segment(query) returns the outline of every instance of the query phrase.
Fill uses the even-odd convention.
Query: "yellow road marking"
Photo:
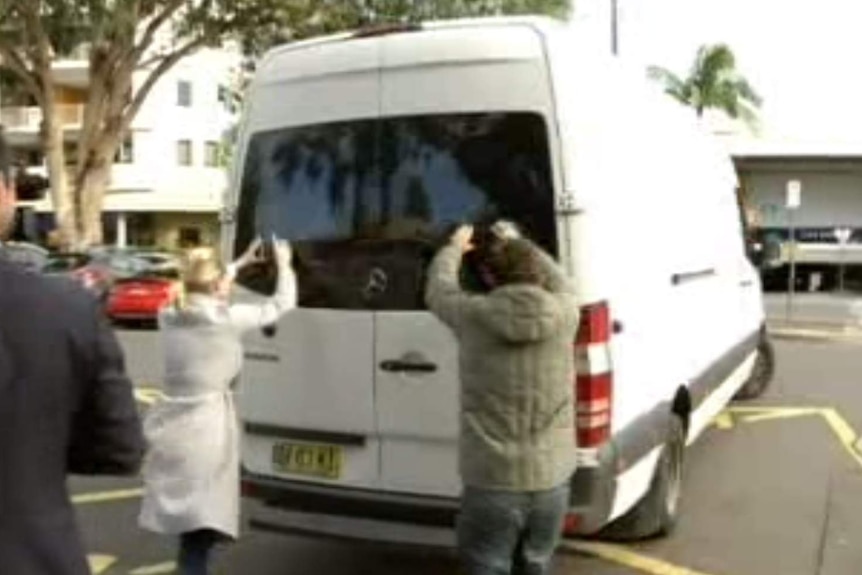
[[[129,575],[160,575],[174,573],[177,567],[176,563],[171,561],[172,562],[166,562],[149,566],[140,567],[130,572]]]
[[[786,413],[791,414],[805,412],[807,413],[819,411],[820,407],[802,406],[752,406],[732,405],[725,410],[734,414],[755,414],[778,413]]]
[[[651,575],[708,575],[707,573],[672,564],[665,561],[637,553],[623,546],[600,543],[577,541],[565,541],[562,546],[564,549],[588,555],[620,565],[632,568]]]
[[[862,456],[856,447],[857,442],[859,437],[857,433],[842,415],[836,409],[821,409],[821,414],[845,450],[858,465],[862,468]]]
[[[732,416],[730,412],[724,411],[717,416],[713,421],[713,425],[720,429],[724,430],[728,430],[734,428],[734,421]]]
[[[818,414],[820,409],[812,408],[775,408],[761,413],[742,416],[742,420],[747,423],[751,423],[782,419],[787,419],[799,417],[805,417]]]
[[[89,567],[92,575],[98,575],[108,570],[112,565],[116,563],[117,559],[116,557],[105,555],[92,554],[88,556]]]
[[[860,437],[857,432],[837,409],[831,408],[791,407],[764,407],[732,406],[724,412],[740,416],[741,421],[745,423],[751,423],[799,417],[816,416],[822,417],[836,438],[853,461],[862,468],[862,453],[859,449]]]
[[[155,388],[139,387],[134,390],[135,399],[139,402],[145,405],[150,406],[154,404],[163,397],[161,390]]]
[[[143,495],[143,488],[135,488],[133,489],[128,489],[89,493],[76,495],[72,497],[72,503],[78,505],[100,503],[139,498]]]

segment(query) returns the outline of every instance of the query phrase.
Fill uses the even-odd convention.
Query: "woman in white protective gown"
[[[229,299],[234,278],[240,268],[259,261],[260,241],[255,242],[238,261],[224,268],[211,251],[191,255],[188,259],[183,280],[186,295],[181,304],[164,310],[159,317],[165,357],[164,398],[155,405],[145,421],[145,430],[150,447],[143,469],[145,490],[139,521],[143,528],[154,532],[179,536],[180,540],[178,562],[179,572],[185,575],[204,575],[208,573],[212,548],[219,542],[232,541],[238,537],[240,514],[240,447],[241,431],[235,406],[234,387],[243,363],[242,334],[273,324],[284,314],[296,306],[297,290],[290,246],[286,241],[274,240],[273,251],[278,269],[277,287],[273,296],[257,304],[230,304]]]

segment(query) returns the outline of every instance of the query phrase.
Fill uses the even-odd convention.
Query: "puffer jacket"
[[[537,247],[533,246],[549,280],[547,289],[535,285],[515,284],[498,288],[487,295],[468,294],[461,289],[459,279],[462,253],[456,246],[449,246],[441,250],[430,267],[426,298],[431,311],[453,330],[458,339],[461,392],[460,472],[464,483],[472,487],[510,491],[529,492],[555,488],[570,478],[576,467],[576,453],[573,343],[579,318],[578,304],[573,285],[559,266]]]

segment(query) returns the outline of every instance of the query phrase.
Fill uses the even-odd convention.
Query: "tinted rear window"
[[[257,233],[269,238],[273,233],[293,241],[300,286],[300,306],[317,308],[410,310],[423,308],[425,269],[431,257],[458,223],[491,221],[500,218],[516,220],[529,235],[553,253],[556,249],[553,194],[546,124],[540,115],[525,113],[488,113],[392,118],[317,125],[255,134],[249,144],[242,183],[236,249],[239,254]],[[272,291],[272,276],[260,270],[239,278],[245,286],[260,292]],[[367,290],[371,276],[385,277],[385,289]]]

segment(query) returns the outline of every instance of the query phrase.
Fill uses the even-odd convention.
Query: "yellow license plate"
[[[279,472],[330,479],[339,479],[341,475],[343,466],[343,449],[339,446],[281,443],[276,443],[273,448],[272,456],[274,469]]]

